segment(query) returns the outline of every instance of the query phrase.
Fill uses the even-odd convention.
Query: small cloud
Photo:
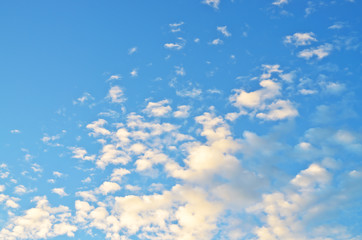
[[[288,0],[277,0],[275,1],[271,4],[278,6],[280,6],[288,3]]]
[[[178,22],[180,23],[175,23],[169,24],[170,28],[171,28],[171,32],[177,32],[181,31],[180,25],[181,26],[185,23],[183,22]]]
[[[170,49],[180,50],[185,46],[179,43],[167,43],[165,44],[164,45],[165,48]]]
[[[308,33],[295,33],[292,35],[290,35],[285,37],[284,42],[286,44],[292,44],[298,47],[299,46],[304,46],[309,45],[313,42],[317,41],[317,39],[313,36],[315,36],[314,33],[310,32]]]
[[[117,183],[111,182],[105,181],[107,182],[105,182],[98,188],[98,192],[104,195],[107,195],[109,193],[113,193],[120,190],[121,188]]]
[[[109,91],[107,98],[110,98],[112,103],[121,103],[125,101],[126,101],[126,97],[125,99],[123,91],[119,86],[113,86]]]
[[[94,97],[90,94],[86,92],[80,97],[76,99],[78,100],[73,101],[73,103],[74,105],[79,104],[83,104],[88,101],[93,100],[94,100]]]
[[[308,60],[314,56],[316,56],[318,60],[322,59],[329,55],[333,48],[333,45],[331,44],[326,43],[326,44],[320,46],[316,48],[312,48],[303,50],[304,51],[299,52],[298,57]]]
[[[58,135],[52,136],[45,135],[41,140],[45,143],[53,142],[54,141],[59,139],[60,137],[59,133]]]
[[[80,181],[83,183],[87,183],[91,182],[91,178],[89,177],[86,178]]]
[[[63,174],[57,171],[54,171],[53,174],[54,176],[59,178],[63,176]]]
[[[337,22],[332,25],[327,28],[329,29],[336,30],[341,29],[346,25],[342,22]]]
[[[121,75],[117,74],[118,75],[111,75],[108,79],[107,81],[118,80],[120,80],[122,78]]]
[[[131,55],[135,53],[138,49],[137,47],[133,47],[128,50],[128,54]]]
[[[228,33],[227,26],[219,26],[221,27],[217,27],[217,30],[222,33],[225,37],[230,37],[231,35],[231,34],[229,31]]]
[[[31,168],[33,168],[31,169],[35,172],[41,172],[44,170],[39,166],[41,165],[39,165],[35,163],[34,163]]]
[[[194,41],[196,43],[200,42],[200,39],[199,38],[195,38]]]
[[[202,94],[202,90],[200,89],[194,88],[191,90],[182,89],[184,90],[178,90],[176,91],[176,95],[183,97],[188,97],[195,98],[201,95]]]
[[[346,88],[345,84],[340,83],[336,82],[322,82],[321,84],[323,88],[324,88],[327,93],[334,94],[339,94],[345,90]]]
[[[55,188],[51,190],[53,191],[52,192],[62,197],[67,196],[69,195],[65,192],[64,188]]]
[[[138,71],[136,68],[134,69],[130,72],[130,74],[132,77],[137,77],[138,75]]]
[[[218,39],[215,39],[208,44],[212,45],[219,45],[223,44],[223,41],[221,39],[217,38]]]
[[[27,191],[26,187],[22,185],[18,185],[17,187],[16,185],[14,192],[17,194],[23,194],[27,192]]]
[[[9,132],[13,134],[17,134],[21,133],[21,131],[17,129],[14,129]]]
[[[96,155],[87,155],[87,151],[83,148],[79,147],[69,147],[70,151],[71,150],[73,154],[72,158],[80,159],[85,160],[91,161],[95,160]]]
[[[184,76],[186,75],[186,73],[183,67],[179,66],[175,66],[175,71],[177,75]]]
[[[178,106],[178,110],[173,113],[174,117],[179,118],[187,118],[189,115],[190,106],[186,105],[180,105],[182,106]]]
[[[204,0],[202,3],[206,4],[216,9],[218,9],[220,2],[220,0]]]
[[[130,191],[140,191],[141,189],[141,187],[132,185],[127,184],[129,185],[125,185],[127,186],[125,188]]]
[[[318,92],[315,90],[306,89],[303,89],[299,90],[299,94],[300,93],[303,95],[310,95],[315,94]]]
[[[148,115],[158,117],[162,117],[168,114],[172,109],[168,104],[170,102],[167,100],[161,100],[163,101],[155,102],[149,102],[147,105],[146,109],[144,110]]]

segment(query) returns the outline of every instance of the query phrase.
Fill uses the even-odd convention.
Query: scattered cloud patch
[[[316,42],[318,40],[315,38],[315,34],[311,32],[307,33],[295,33],[292,35],[286,36],[284,39],[284,43],[287,44],[291,44],[297,46],[306,46],[312,44],[312,42]]]
[[[231,33],[227,30],[227,26],[219,26],[218,25],[217,30],[222,33],[225,37],[230,37],[231,35]]]
[[[326,57],[330,54],[333,49],[333,45],[328,43],[315,48],[306,49],[298,53],[298,57],[308,60],[314,57],[314,56],[317,57],[318,60],[320,60]]]

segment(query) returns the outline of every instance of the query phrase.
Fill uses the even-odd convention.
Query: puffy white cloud
[[[188,105],[180,105],[182,106],[177,106],[178,110],[173,113],[174,117],[179,118],[187,118],[189,115],[189,111],[191,107]]]
[[[87,151],[83,148],[79,147],[69,147],[69,148],[72,152],[74,155],[71,157],[73,158],[85,160],[91,161],[95,160],[96,155],[87,155]],[[60,174],[54,174],[56,176]]]
[[[298,53],[298,57],[303,58],[308,60],[315,56],[316,56],[318,60],[322,59],[329,55],[330,53],[333,49],[333,45],[327,43],[325,44],[315,48],[306,49]]]
[[[299,187],[307,189],[314,187],[318,184],[325,184],[329,182],[331,178],[326,169],[323,168],[317,164],[311,164],[308,168],[302,171],[293,179],[292,179],[291,183]]]
[[[69,195],[65,192],[64,188],[54,188],[53,187],[52,192],[62,197],[67,196]]]
[[[273,120],[271,121],[279,120],[287,118],[293,118],[297,116],[298,116],[298,112],[295,108],[290,101],[281,100],[277,100],[279,101],[274,102],[267,106],[267,110],[270,110],[266,113],[257,113],[256,117],[267,120]]]
[[[279,84],[271,80],[264,80],[260,82],[260,87],[261,85],[262,89],[254,91],[255,92],[247,92],[241,89],[235,90],[236,93],[230,97],[230,101],[234,104],[233,105],[239,108],[258,108],[262,107],[262,106],[266,100],[275,98],[276,96],[280,95],[280,90],[281,88]]]
[[[39,239],[50,238],[63,235],[67,235],[69,237],[73,237],[75,232],[78,228],[71,223],[71,215],[68,207],[62,206],[51,208],[46,197],[37,197],[33,199],[36,203],[36,207],[26,210],[24,215],[20,216],[13,217],[10,222],[0,232],[0,238],[3,239],[15,240],[16,239]]]
[[[167,115],[173,109],[168,105],[170,101],[166,100],[161,100],[163,101],[155,102],[149,102],[144,110],[148,115],[158,117],[163,117]]]
[[[110,133],[110,131],[104,128],[103,129],[103,125],[107,124],[107,121],[103,119],[98,119],[98,120],[91,123],[86,126],[87,128],[92,130],[94,132],[90,133],[90,134],[94,136],[103,135],[109,135]]]
[[[114,169],[111,175],[111,181],[116,182],[121,182],[123,176],[124,176],[131,173],[129,170],[122,168],[118,168],[120,169]]]
[[[21,131],[17,129],[14,129],[10,131],[12,134],[17,134],[21,133]]]
[[[108,195],[109,193],[113,193],[120,190],[121,188],[117,183],[113,182],[110,182],[106,181],[102,183],[103,184],[99,186],[98,191],[99,192],[104,195]]]
[[[123,151],[118,149],[117,146],[116,146],[112,144],[106,144],[108,145],[104,145],[102,150],[102,154],[99,159],[96,160],[96,164],[99,168],[104,169],[107,165],[112,164],[125,164],[129,162],[130,161],[130,157]]]
[[[168,159],[167,155],[166,155],[159,151],[154,149],[150,150],[148,150],[141,156],[137,159],[135,163],[137,172],[138,171],[143,171],[152,168],[153,165],[161,163],[165,163]]]
[[[109,91],[108,95],[107,97],[111,99],[111,102],[116,103],[122,103],[127,100],[126,99],[124,96],[123,90],[118,86],[113,86]],[[137,72],[135,72],[135,75],[137,75]]]
[[[295,33],[292,35],[285,36],[284,43],[288,44],[292,44],[296,46],[304,46],[309,45],[313,42],[317,41],[318,40],[314,37],[315,35],[315,34],[311,32],[307,33]]]

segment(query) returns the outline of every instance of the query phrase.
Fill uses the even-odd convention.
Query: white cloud
[[[137,77],[138,75],[138,69],[134,68],[136,69],[133,69],[130,73],[131,76],[133,77]]]
[[[126,99],[124,96],[123,90],[118,86],[113,86],[109,91],[109,93],[107,97],[111,99],[111,102],[116,103],[122,103],[127,100]]]
[[[277,101],[272,103],[265,108],[270,111],[266,112],[268,113],[259,113],[255,116],[266,120],[273,120],[271,121],[279,120],[287,118],[293,118],[297,116],[298,116],[298,112],[295,108],[290,101],[280,100]]]
[[[103,125],[107,124],[107,121],[103,119],[98,119],[98,120],[91,123],[86,126],[87,128],[92,130],[93,132],[89,134],[95,136],[102,135],[110,135],[110,131],[104,128],[103,129]]]
[[[12,134],[17,134],[21,133],[21,131],[17,129],[14,129],[10,131]]]
[[[178,38],[179,42],[175,43],[168,43],[164,44],[164,47],[168,49],[175,50],[181,50],[185,45],[186,41],[182,38]]]
[[[202,94],[202,90],[198,88],[194,88],[190,90],[185,89],[179,90],[176,91],[176,95],[183,97],[189,97],[194,98],[198,97]]]
[[[305,46],[309,45],[313,42],[317,41],[318,40],[314,37],[315,35],[315,34],[311,32],[307,33],[295,33],[292,35],[286,36],[284,40],[284,43],[288,44],[292,44],[298,47],[299,46]]]
[[[23,194],[27,192],[27,191],[26,187],[22,185],[18,185],[17,187],[16,185],[14,192],[18,194]]]
[[[104,195],[108,195],[109,193],[113,193],[120,190],[121,188],[117,183],[113,182],[110,182],[107,181],[103,182],[101,186],[98,189],[99,192]]]
[[[329,55],[330,53],[333,49],[333,45],[327,43],[325,44],[315,48],[306,49],[298,53],[298,57],[303,58],[308,60],[313,57],[316,56],[318,60],[322,59]]]
[[[186,75],[186,73],[183,67],[181,66],[175,66],[175,71],[177,75],[184,76]]]
[[[274,5],[280,6],[288,3],[290,1],[288,0],[277,0],[272,3]]]
[[[316,90],[306,89],[300,89],[299,92],[303,95],[308,95],[315,94],[318,92]]]
[[[236,93],[230,97],[230,101],[232,102],[234,106],[241,108],[257,108],[262,107],[262,106],[266,100],[275,98],[276,96],[280,95],[280,90],[281,88],[279,84],[271,80],[264,80],[260,82],[260,87],[261,85],[262,89],[254,91],[255,92],[247,92],[243,90],[235,90]]]
[[[53,171],[53,175],[59,178],[63,176],[63,174],[57,171]]]
[[[231,35],[231,33],[227,30],[227,26],[219,26],[218,25],[217,30],[222,33],[225,37],[230,37]]]
[[[120,169],[114,169],[111,175],[111,181],[116,182],[121,182],[121,181],[123,177],[124,176],[131,173],[129,170],[122,168],[118,168]]]
[[[169,105],[168,106],[169,102],[168,100],[162,100],[158,102],[149,102],[144,110],[148,115],[156,117],[163,117],[167,115],[168,113],[172,111],[172,109]]]
[[[65,192],[64,188],[54,188],[53,187],[52,192],[62,197],[67,196],[69,195]]]
[[[346,25],[342,22],[336,22],[336,23],[328,27],[328,29],[337,30],[337,29],[341,29]]]
[[[107,81],[118,80],[119,80],[123,77],[121,75],[117,74],[115,75],[111,75],[108,79]]]
[[[202,4],[203,3],[206,4],[216,9],[218,9],[220,2],[220,0],[203,0]]]
[[[74,155],[73,154],[72,158],[80,159],[84,160],[91,161],[95,160],[96,155],[88,155],[87,157],[87,152],[84,148],[78,147],[69,147],[70,151],[71,150]],[[54,174],[56,176],[60,174]]]
[[[130,157],[123,151],[118,149],[116,145],[110,144],[106,144],[108,145],[104,145],[102,150],[102,154],[98,160],[97,158],[96,164],[99,168],[104,169],[107,165],[112,164],[116,165],[119,164],[125,164],[129,162],[130,161]]]
[[[316,187],[319,184],[325,184],[329,182],[331,178],[330,174],[323,168],[317,164],[311,164],[308,168],[300,172],[295,178],[291,180],[291,183],[299,187],[307,189]]]
[[[84,92],[82,96],[78,98],[76,99],[78,100],[73,101],[73,104],[83,104],[88,101],[93,100],[94,100],[94,97],[90,94],[86,92]]]
[[[181,31],[180,25],[181,26],[185,23],[181,21],[182,22],[177,23],[173,23],[169,24],[170,28],[171,28],[171,32],[177,32]]]
[[[74,233],[78,228],[70,222],[71,216],[69,208],[64,206],[55,207],[53,208],[49,206],[49,203],[46,197],[35,197],[33,201],[37,202],[36,207],[26,210],[23,216],[17,216],[12,218],[10,222],[0,232],[0,239],[39,239],[50,238],[63,235],[67,235],[69,237],[74,237]]]
[[[137,47],[133,47],[128,50],[128,54],[131,55],[135,53],[138,49]]]
[[[174,117],[179,118],[187,118],[189,115],[190,106],[188,105],[180,105],[182,106],[178,106],[178,110],[173,113]]]
[[[218,38],[213,40],[209,43],[212,45],[219,45],[223,44],[223,41],[220,39]]]

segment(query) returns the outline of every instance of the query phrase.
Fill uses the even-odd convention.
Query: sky
[[[0,125],[0,239],[99,239],[122,240],[144,239],[171,240],[237,240],[241,239],[270,240],[362,240],[362,46],[361,19],[362,3],[358,0],[259,0],[138,0],[126,1],[16,0],[0,2]]]

